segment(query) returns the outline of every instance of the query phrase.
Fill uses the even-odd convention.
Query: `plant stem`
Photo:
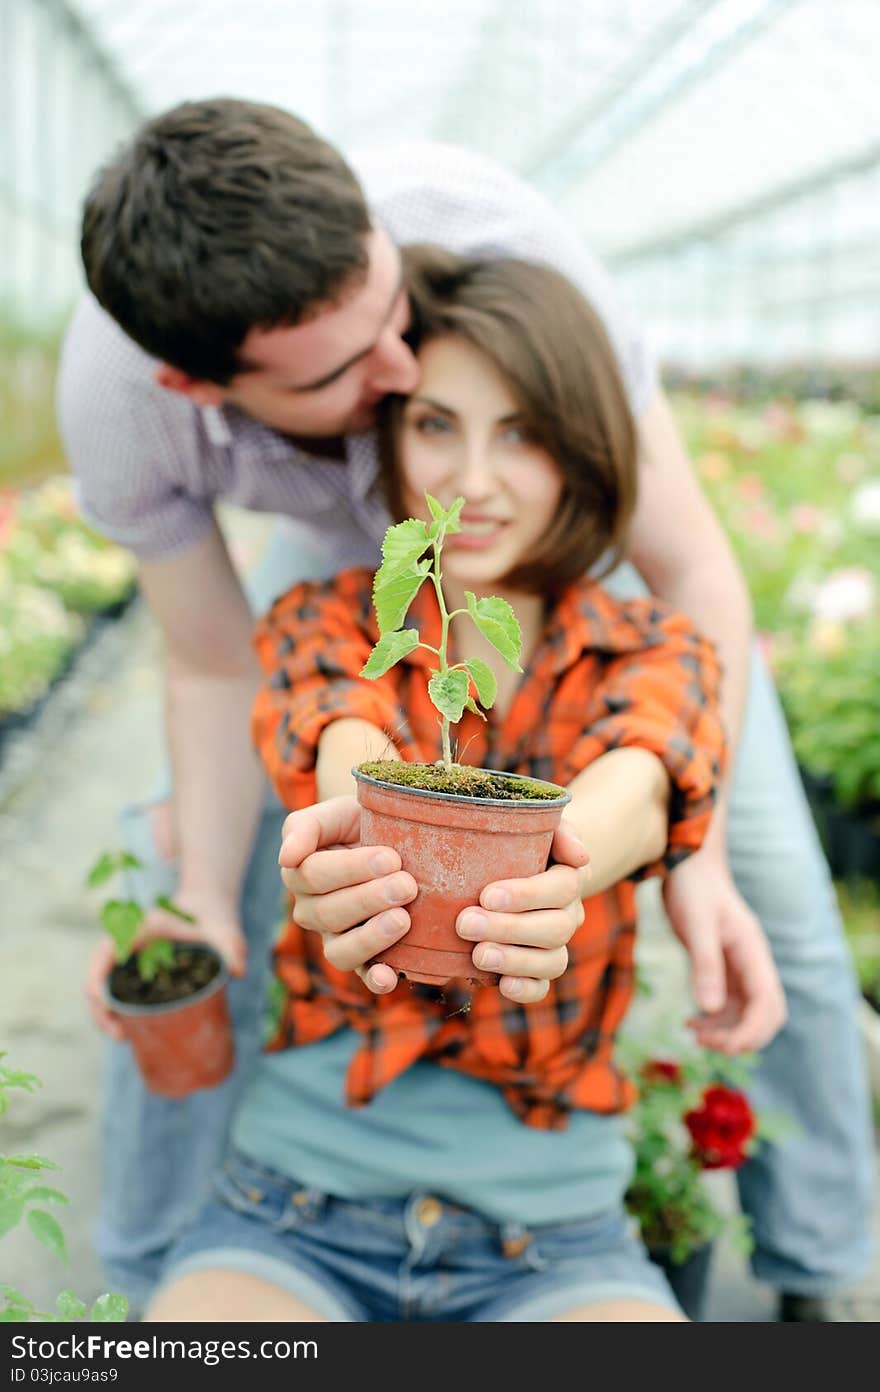
[[[442,622],[441,636],[437,652],[440,663],[440,674],[444,675],[449,671],[447,653],[450,617],[446,607],[441,584],[440,555],[446,529],[442,527],[433,544],[434,562],[432,578],[439,604]],[[452,762],[449,719],[441,714],[441,728],[442,754],[443,765],[447,770],[451,770]]]

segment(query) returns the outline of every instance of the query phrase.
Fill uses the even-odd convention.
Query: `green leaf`
[[[17,1088],[31,1093],[35,1092],[38,1087],[42,1086],[42,1082],[37,1076],[23,1071],[0,1068],[0,1088]]]
[[[138,973],[145,982],[153,981],[161,968],[172,969],[175,964],[175,948],[173,942],[165,938],[158,938],[151,941],[137,953],[137,965]]]
[[[435,673],[429,682],[429,695],[436,709],[445,717],[453,723],[460,721],[468,698],[468,680],[466,672],[461,669],[454,669],[443,674]]]
[[[182,909],[178,906],[166,895],[158,895],[155,901],[156,906],[184,921],[193,924],[197,921],[195,917]]]
[[[101,855],[88,873],[86,883],[88,887],[93,888],[99,887],[110,880],[120,870],[126,868],[143,868],[143,862],[127,852],[109,852]]]
[[[27,1202],[52,1202],[64,1205],[68,1204],[69,1200],[65,1194],[55,1189],[41,1186],[36,1186],[25,1191],[22,1197]]]
[[[411,628],[384,634],[374,648],[367,662],[361,670],[360,675],[369,679],[375,679],[383,675],[402,658],[419,645],[419,633]]]
[[[519,672],[523,671],[519,664],[522,645],[522,637],[520,627],[514,611],[507,601],[496,596],[483,597],[478,601],[472,592],[466,592],[468,611],[476,625],[509,666]]]
[[[460,531],[460,515],[465,501],[462,496],[457,497],[448,509],[444,509],[437,499],[425,491],[425,497],[435,523],[439,524],[448,533],[455,533]]]
[[[144,918],[144,911],[135,901],[123,901],[109,900],[102,906],[101,913],[102,926],[114,942],[117,962],[125,961],[131,953],[134,942]]]
[[[109,1293],[104,1293],[97,1298],[93,1304],[90,1313],[90,1319],[94,1322],[121,1322],[125,1320],[128,1312],[128,1301],[123,1295]]]
[[[497,694],[497,681],[492,669],[480,659],[472,658],[466,661],[465,665],[475,685],[478,698],[482,706],[487,709],[493,705]]]
[[[427,548],[427,526],[422,520],[408,519],[387,529],[382,545],[382,564],[380,568],[388,576],[399,570],[408,570],[419,558]]]
[[[381,636],[399,630],[410,606],[430,569],[431,564],[430,557],[420,561],[414,561],[391,570],[382,567],[374,576],[373,601]]]
[[[465,708],[478,716],[485,722],[488,718],[485,714],[475,702],[473,698],[469,695],[465,704]]]
[[[57,1313],[61,1321],[70,1322],[85,1317],[87,1310],[85,1303],[77,1297],[71,1289],[63,1289],[57,1297],[55,1304]]]
[[[448,512],[446,523],[446,531],[450,533],[456,533],[461,531],[460,515],[464,505],[465,499],[460,496],[455,499]]]
[[[35,1318],[43,1318],[41,1313],[37,1311],[32,1302],[11,1285],[0,1284],[0,1295],[5,1303],[0,1308],[0,1322],[28,1322]]]
[[[19,1195],[11,1195],[0,1200],[0,1238],[12,1230],[21,1220],[24,1214],[24,1199]]]
[[[22,1155],[1,1156],[0,1158],[8,1165],[27,1170],[59,1170],[60,1166],[56,1163],[38,1155]]]
[[[40,1242],[64,1261],[68,1260],[66,1245],[63,1232],[57,1220],[47,1212],[38,1209],[30,1211],[27,1216],[27,1222],[33,1234]]]

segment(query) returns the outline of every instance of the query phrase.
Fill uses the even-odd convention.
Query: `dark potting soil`
[[[178,944],[175,948],[175,965],[170,968],[160,968],[151,982],[145,982],[138,973],[135,955],[114,968],[110,975],[109,983],[112,996],[123,1003],[135,1005],[159,1005],[185,999],[199,992],[217,976],[221,968],[218,959],[201,949]]]
[[[448,793],[480,799],[511,801],[554,800],[560,797],[564,790],[546,782],[530,779],[512,778],[504,774],[460,765],[448,769],[442,764],[423,764],[398,761],[361,762],[359,771],[369,777],[398,785],[418,788],[426,791]]]

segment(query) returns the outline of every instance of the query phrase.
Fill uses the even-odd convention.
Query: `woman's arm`
[[[670,779],[660,759],[645,749],[625,748],[609,752],[578,774],[568,786],[573,799],[564,812],[565,821],[589,850],[589,865],[583,892],[588,895],[597,894],[617,884],[645,866],[660,860],[667,846]]]

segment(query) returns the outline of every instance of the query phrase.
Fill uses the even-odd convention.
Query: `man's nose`
[[[371,375],[371,387],[383,393],[410,394],[419,382],[419,369],[416,357],[398,333],[389,329],[378,341],[374,350],[374,369]]]

